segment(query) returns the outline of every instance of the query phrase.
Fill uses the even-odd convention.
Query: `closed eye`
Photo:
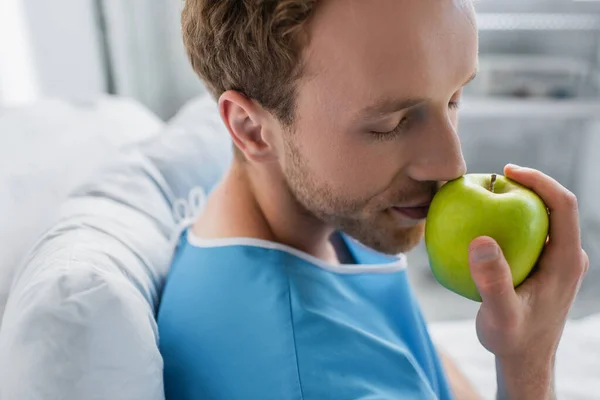
[[[371,134],[375,136],[378,139],[392,138],[403,131],[405,127],[405,126],[408,122],[408,117],[403,117],[400,121],[396,126],[395,128],[390,131],[383,132],[377,131],[372,131]]]
[[[405,130],[407,124],[410,122],[408,117],[403,117],[400,121],[396,127],[390,131],[383,132],[377,131],[373,131],[370,133],[376,137],[374,138],[381,140],[388,139],[392,139]],[[448,108],[452,110],[456,110],[460,108],[460,101],[450,101],[448,104]]]

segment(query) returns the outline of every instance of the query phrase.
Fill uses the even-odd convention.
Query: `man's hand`
[[[477,333],[482,345],[496,356],[500,398],[517,399],[546,399],[553,398],[554,358],[570,308],[589,266],[588,257],[581,247],[578,210],[576,197],[553,179],[535,170],[508,165],[505,169],[505,175],[536,192],[544,201],[550,211],[550,228],[549,239],[534,271],[517,289],[513,288],[510,269],[498,245],[489,237],[479,237],[470,244],[469,253],[471,273],[483,300],[477,318]]]

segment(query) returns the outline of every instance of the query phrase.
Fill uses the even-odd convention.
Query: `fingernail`
[[[490,244],[485,244],[477,246],[478,247],[473,248],[470,254],[471,261],[476,263],[487,262],[497,259],[499,255],[498,246],[492,243],[488,243]]]
[[[521,167],[517,165],[513,164],[507,164],[507,167],[511,169],[516,170],[521,169]]]

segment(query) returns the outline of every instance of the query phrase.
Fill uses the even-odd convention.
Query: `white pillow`
[[[139,104],[131,100],[107,97],[101,97],[96,102],[78,105],[57,100],[46,100],[27,107],[0,109],[0,208],[0,306],[0,324],[12,274],[35,240],[56,220],[59,206],[73,189],[101,167],[114,160],[119,148],[126,144],[136,142],[153,136],[164,126],[163,122]]]
[[[206,97],[189,104],[162,134],[144,143],[127,148],[114,165],[88,184],[79,188],[62,207],[59,222],[42,238],[15,277],[0,332],[0,399],[77,400],[81,399],[142,400],[163,399],[162,363],[157,344],[158,339],[154,315],[160,292],[170,264],[173,251],[171,240],[178,227],[172,212],[173,203],[178,199],[186,199],[192,188],[201,187],[209,190],[218,180],[231,159],[231,144],[212,100]]]

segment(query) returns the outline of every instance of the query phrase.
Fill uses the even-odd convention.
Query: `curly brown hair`
[[[294,116],[295,92],[295,84],[301,74],[301,53],[307,37],[303,28],[315,10],[317,0],[186,0],[182,15],[182,27],[184,43],[193,68],[204,81],[211,93],[217,98],[226,90],[235,90],[256,101],[272,113],[284,124],[291,124]]]

